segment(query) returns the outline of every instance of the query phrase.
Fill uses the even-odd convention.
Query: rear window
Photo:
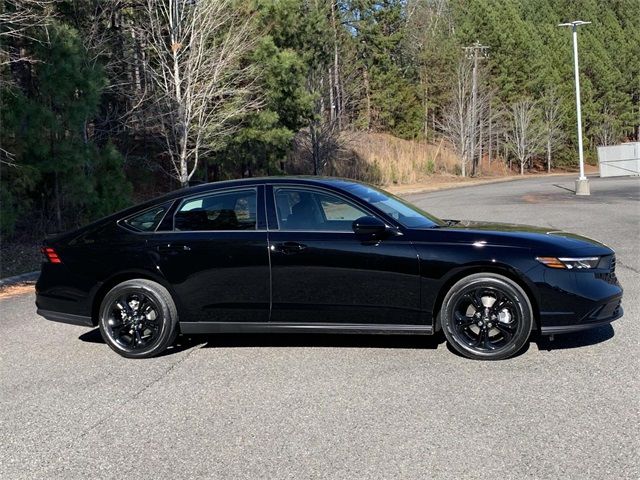
[[[137,231],[144,232],[154,232],[162,220],[170,205],[169,203],[153,207],[144,211],[128,217],[122,221],[123,224]]]

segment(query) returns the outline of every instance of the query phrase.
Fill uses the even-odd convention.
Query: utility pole
[[[476,172],[476,139],[477,117],[477,78],[478,62],[480,55],[485,59],[488,55],[488,46],[481,45],[479,41],[476,40],[474,44],[468,47],[463,47],[467,58],[473,58],[472,85],[471,135],[470,144],[472,176],[475,176]]]
[[[582,136],[581,102],[580,95],[579,67],[577,37],[577,26],[586,25],[592,23],[578,20],[572,22],[559,24],[558,27],[572,27],[574,65],[575,87],[577,122],[578,139],[579,161],[580,175],[575,184],[575,195],[590,195],[589,183],[587,178],[584,173],[583,143]]]

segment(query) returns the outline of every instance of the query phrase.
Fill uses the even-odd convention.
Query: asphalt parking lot
[[[466,360],[452,353],[440,338],[330,335],[231,335],[187,339],[163,357],[141,361],[126,360],[113,353],[101,340],[98,331],[53,323],[36,316],[32,293],[0,299],[0,478],[215,478],[368,479],[373,478],[640,479],[640,382],[639,377],[640,299],[640,178],[592,179],[591,197],[579,198],[572,195],[573,177],[547,177],[413,195],[407,198],[440,217],[528,223],[568,230],[601,240],[618,251],[617,275],[625,288],[625,316],[610,327],[548,339],[534,339],[524,353],[510,360],[490,363]]]

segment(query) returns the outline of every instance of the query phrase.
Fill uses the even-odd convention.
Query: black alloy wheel
[[[507,278],[496,274],[474,274],[459,281],[451,289],[443,301],[441,320],[444,333],[451,346],[458,352],[468,358],[494,360],[507,358],[517,353],[524,345],[528,339],[532,328],[533,316],[530,303],[526,294],[518,284]]]
[[[107,329],[111,338],[122,347],[132,349],[141,349],[155,341],[160,333],[159,316],[159,310],[154,301],[147,295],[137,292],[130,292],[122,295],[112,301],[108,309]]]
[[[114,287],[103,299],[100,310],[99,328],[105,342],[119,354],[128,358],[146,358],[156,355],[164,350],[173,343],[176,335],[177,311],[170,294],[162,285],[148,280],[136,279],[124,282]]]

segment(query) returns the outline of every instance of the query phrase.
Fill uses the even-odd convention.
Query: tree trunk
[[[368,132],[370,130],[371,122],[371,106],[370,87],[367,67],[365,65],[363,72],[363,80],[365,91],[366,100],[365,109],[365,128]]]
[[[526,161],[523,161],[521,158],[520,163],[520,175],[523,175],[524,173],[524,166]]]
[[[319,151],[318,144],[317,131],[316,126],[314,120],[310,124],[310,133],[312,148],[313,173],[313,175],[319,175]]]
[[[329,94],[330,116],[330,121],[333,122],[336,120],[337,114],[337,106],[335,102],[334,92],[335,90],[335,85],[333,79],[332,70],[330,66],[328,70],[329,82]]]
[[[492,158],[492,145],[493,141],[492,134],[492,119],[491,104],[489,104],[489,115],[488,136],[488,161],[489,167],[491,166]]]
[[[333,77],[333,85],[335,89],[335,117],[337,121],[337,126],[340,131],[342,126],[341,117],[343,113],[343,105],[342,92],[340,86],[339,63],[338,33],[335,10],[336,8],[336,2],[332,0],[331,5],[331,19],[334,36],[334,54]]]
[[[551,142],[549,139],[547,142],[547,167],[548,173],[551,173]]]
[[[484,130],[482,125],[480,125],[479,142],[478,156],[477,163],[477,174],[481,174],[482,173],[481,168],[482,170],[482,160],[484,148],[483,141],[484,143]]]
[[[184,188],[188,187],[188,178],[187,163],[186,158],[184,158],[183,152],[181,152],[180,157],[180,177],[179,179],[181,187]]]
[[[55,203],[55,210],[57,225],[57,231],[60,232],[63,230],[62,225],[61,206],[59,186],[58,172],[54,172],[54,181]]]
[[[425,140],[428,140],[428,128],[429,118],[428,113],[429,115],[428,102],[428,88],[425,81],[424,92],[424,132],[423,132]]]
[[[142,91],[142,86],[140,70],[140,64],[138,44],[138,40],[136,36],[133,19],[129,23],[129,27],[130,35],[132,40],[133,60],[133,65],[132,65],[134,80],[135,89],[137,94]]]

